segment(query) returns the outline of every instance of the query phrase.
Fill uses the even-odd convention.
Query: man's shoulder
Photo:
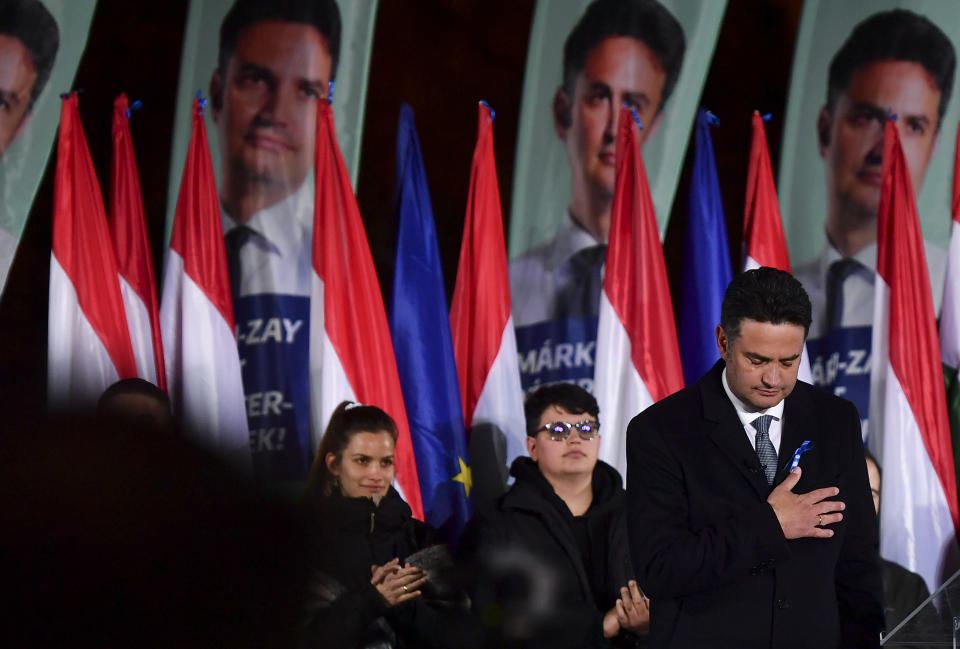
[[[801,282],[804,286],[821,282],[820,266],[821,266],[819,258],[815,258],[806,262],[793,267],[792,273],[797,280]]]
[[[658,401],[636,415],[629,424],[630,428],[645,427],[662,428],[661,424],[669,424],[662,429],[666,431],[675,429],[673,425],[677,422],[678,418],[687,419],[694,417],[699,418],[702,413],[701,383],[711,380],[711,373],[709,373],[700,380]]]
[[[559,234],[509,261],[508,271],[511,293],[512,310],[515,326],[521,326],[551,319],[555,293],[557,289],[557,267],[564,260],[560,259]]]
[[[799,281],[808,292],[821,288],[826,280],[826,273],[825,269],[828,265],[830,250],[829,244],[826,241],[814,257],[793,266],[792,271],[793,276]]]
[[[515,276],[522,278],[534,273],[544,273],[552,271],[562,262],[560,251],[562,236],[561,232],[532,247],[509,261],[508,266],[511,279]]]

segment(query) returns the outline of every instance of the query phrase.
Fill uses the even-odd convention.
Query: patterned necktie
[[[763,467],[768,485],[772,485],[776,473],[777,457],[777,453],[769,437],[769,430],[771,423],[774,418],[772,415],[762,415],[753,420],[750,424],[757,430],[755,447],[757,455],[760,462]]]

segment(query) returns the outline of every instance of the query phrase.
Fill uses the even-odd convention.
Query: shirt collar
[[[549,247],[549,254],[545,261],[545,267],[552,269],[557,268],[572,256],[581,250],[597,245],[597,242],[589,232],[573,219],[572,215],[567,212],[566,224],[555,236]]]
[[[834,246],[830,241],[828,237],[824,233],[824,240],[823,251],[819,259],[820,273],[820,277],[825,277],[832,263],[845,258]],[[850,257],[855,260],[871,271],[876,272],[878,246],[876,242],[872,242]]]
[[[308,174],[300,188],[279,202],[254,213],[244,225],[248,227],[264,238],[282,256],[295,256],[302,247],[312,231],[314,211],[314,183],[312,174]],[[224,234],[239,226],[221,205],[222,224]],[[291,222],[297,227],[290,227]]]
[[[778,421],[782,419],[784,407],[784,400],[782,400],[775,405],[762,411],[756,411],[749,407],[736,396],[729,387],[726,375],[726,367],[722,372],[722,385],[727,396],[734,406],[738,416],[743,424],[749,424],[760,415],[771,415]]]

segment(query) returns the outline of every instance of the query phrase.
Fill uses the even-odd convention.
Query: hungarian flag
[[[478,109],[478,133],[473,157],[465,221],[456,282],[450,313],[452,336],[464,419],[473,436],[481,430],[502,433],[505,437],[507,466],[517,457],[526,454],[526,431],[516,343],[511,308],[507,261],[499,189],[494,154],[492,110],[482,101]]]
[[[715,335],[715,327],[720,321],[722,301],[727,287],[732,278],[732,268],[729,255],[725,220],[710,130],[711,125],[717,123],[717,118],[705,110],[699,109],[696,127],[696,143],[689,201],[689,216],[685,245],[685,263],[683,267],[679,310],[680,318],[678,334],[685,383],[694,383],[711,368],[719,356]]]
[[[48,402],[52,410],[93,408],[104,390],[119,379],[137,377],[137,371],[121,294],[117,264],[110,237],[102,195],[79,117],[77,95],[73,93],[63,99],[58,142],[58,153],[54,193],[53,235],[50,272],[48,346]]]
[[[407,104],[402,104],[397,136],[397,177],[395,197],[398,227],[396,261],[389,321],[418,470],[425,520],[443,533],[444,538],[455,540],[470,515],[469,500],[472,484],[457,374],[448,315],[445,289],[431,203],[412,110]]]
[[[960,468],[960,373],[960,294],[960,125],[958,125],[953,183],[951,236],[950,241],[940,323],[940,338],[942,359],[955,468]],[[960,485],[960,475],[957,483]]]
[[[764,118],[755,110],[752,117],[752,133],[745,206],[743,239],[744,271],[766,266],[792,273],[785,238],[765,132]],[[808,353],[805,346],[801,359],[798,379],[812,384],[813,380]]]
[[[129,125],[130,107],[125,93],[115,99],[112,129],[113,143],[112,183],[110,200],[111,232],[120,274],[120,284],[138,375],[166,391],[166,382],[155,278],[136,162]]]
[[[160,317],[169,393],[175,414],[186,429],[237,466],[249,468],[250,458],[247,419],[235,333],[230,288],[218,200],[202,111],[205,102],[198,98],[194,103],[192,131],[179,194],[170,244],[166,258]]]
[[[336,139],[332,109],[328,102],[319,102],[317,112],[317,137],[315,153],[316,192],[312,255],[313,271],[310,313],[310,332],[311,427],[317,447],[333,411],[340,402],[347,400],[380,407],[395,420],[398,431],[395,458],[397,486],[417,519],[424,517],[417,470],[404,401],[379,284],[359,210]]]
[[[599,313],[595,378],[595,394],[599,402],[602,424],[600,457],[626,476],[625,431],[631,418],[657,401],[682,388],[684,384],[671,298],[654,209],[636,135],[634,119],[627,108],[621,107],[619,116],[616,145],[616,173],[609,242]]]
[[[894,122],[887,119],[885,126],[881,194],[878,212],[878,255],[872,352],[872,371],[870,407],[870,445],[883,468],[882,481],[883,504],[880,511],[881,555],[921,575],[931,591],[956,569],[958,512],[957,493],[938,338],[922,238],[908,170]]]

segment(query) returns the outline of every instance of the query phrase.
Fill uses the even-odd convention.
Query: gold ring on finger
[[[822,514],[818,514],[818,526],[821,526],[821,528],[823,524],[822,519]]]
[[[406,584],[402,585],[402,589],[404,592],[408,592],[408,588]]]

